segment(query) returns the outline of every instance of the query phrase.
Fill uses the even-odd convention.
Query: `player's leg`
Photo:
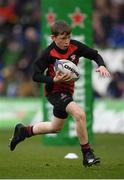
[[[100,159],[96,157],[95,156],[92,149],[91,148],[88,142],[88,137],[86,125],[86,120],[85,113],[82,109],[78,104],[74,102],[71,102],[67,105],[66,110],[67,112],[71,113],[71,114],[74,118],[76,122],[76,128],[77,136],[78,136],[81,147],[81,148],[83,155],[83,165],[86,166],[91,166],[91,165],[100,163]]]
[[[66,104],[68,104],[68,102],[72,101],[72,99],[70,95],[68,98],[68,95],[63,93],[53,93],[53,94],[47,97],[48,101],[52,104],[54,108],[53,109],[54,119],[50,122],[42,122],[38,123],[33,126],[29,126],[25,127],[25,126],[21,124],[17,124],[14,131],[14,134],[10,143],[10,150],[12,150],[13,151],[18,143],[22,141],[27,137],[30,137],[34,135],[41,134],[56,133],[60,131],[63,126],[64,122],[68,115],[66,111],[65,110]]]
[[[71,114],[74,118],[76,121],[76,131],[79,138],[80,144],[86,144],[88,142],[88,138],[86,126],[86,120],[85,113],[78,104],[74,102],[70,102],[66,108],[67,112],[71,113]]]
[[[58,118],[56,117],[55,116],[51,122],[41,122],[37,123],[33,126],[25,126],[22,124],[17,124],[15,127],[13,136],[10,143],[10,150],[13,151],[15,149],[16,145],[22,141],[26,138],[28,138],[35,135],[41,134],[56,133],[60,132],[62,128],[64,123],[64,119]]]
[[[59,133],[61,130],[63,126],[65,119],[58,118],[54,116],[53,120],[50,122],[42,122],[36,123],[33,127],[33,134],[35,135],[42,134],[55,133]]]

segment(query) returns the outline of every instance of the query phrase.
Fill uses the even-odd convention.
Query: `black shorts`
[[[53,113],[56,117],[64,119],[67,118],[68,114],[66,111],[66,107],[69,103],[73,101],[72,95],[70,93],[66,92],[56,92],[54,93],[53,93],[47,96],[48,101],[53,105]]]

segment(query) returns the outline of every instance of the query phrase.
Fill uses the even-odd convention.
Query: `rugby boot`
[[[83,164],[85,167],[89,167],[93,165],[97,165],[100,164],[100,158],[95,156],[95,154],[94,154],[92,149],[84,153]]]
[[[11,151],[13,151],[15,149],[16,145],[22,141],[26,138],[25,133],[25,126],[22,124],[17,124],[15,127],[13,136],[10,142],[9,146]]]

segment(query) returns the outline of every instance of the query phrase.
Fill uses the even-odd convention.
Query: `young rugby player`
[[[88,138],[86,124],[86,116],[84,111],[77,103],[73,101],[74,86],[74,82],[69,74],[62,74],[59,72],[55,73],[54,68],[54,64],[57,59],[67,59],[71,61],[77,65],[80,57],[84,57],[93,60],[97,63],[98,67],[95,71],[99,72],[102,76],[106,77],[110,76],[109,72],[106,67],[103,60],[98,51],[93,49],[78,41],[71,39],[71,29],[69,25],[64,21],[59,20],[54,23],[51,28],[51,37],[53,42],[38,56],[34,65],[34,69],[33,80],[37,82],[44,83],[45,85],[45,95],[48,100],[53,106],[53,112],[54,118],[49,122],[43,122],[37,123],[32,126],[27,126],[27,127],[22,124],[17,124],[15,127],[13,136],[10,143],[10,150],[13,151],[18,143],[22,142],[26,138],[36,135],[51,133],[56,133],[60,132],[63,126],[64,122],[67,117],[69,112],[74,118],[76,125],[76,130],[80,145],[83,157],[83,166],[89,166],[94,165],[100,162],[100,158],[96,157],[88,141]]]

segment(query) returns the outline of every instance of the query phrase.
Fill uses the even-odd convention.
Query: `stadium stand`
[[[31,74],[32,70],[31,67],[39,49],[40,35],[40,19],[39,0],[35,1],[31,0],[1,0],[0,3],[0,95],[15,96],[37,96],[37,90],[33,90],[38,87],[32,82],[31,78]]]
[[[40,0],[35,1],[33,0],[0,0],[0,96],[38,96],[40,91],[39,90],[40,86],[33,82],[31,77],[32,71],[32,65],[38,52],[40,48],[41,31],[40,30]],[[124,47],[124,0],[94,0],[93,24],[94,40],[94,46],[99,49],[113,48],[118,49]],[[106,95],[114,98],[120,98],[124,96],[124,71],[119,72],[121,74],[121,78],[118,88],[120,87],[121,95],[117,97],[117,92],[113,93],[111,89],[115,77],[115,73],[118,73],[118,68],[116,72],[112,72],[112,78],[109,82],[104,84],[105,88],[106,88],[105,93],[98,92],[97,89],[94,89],[94,96],[98,98]],[[97,84],[93,85],[97,87]],[[115,91],[118,89],[116,87]]]

